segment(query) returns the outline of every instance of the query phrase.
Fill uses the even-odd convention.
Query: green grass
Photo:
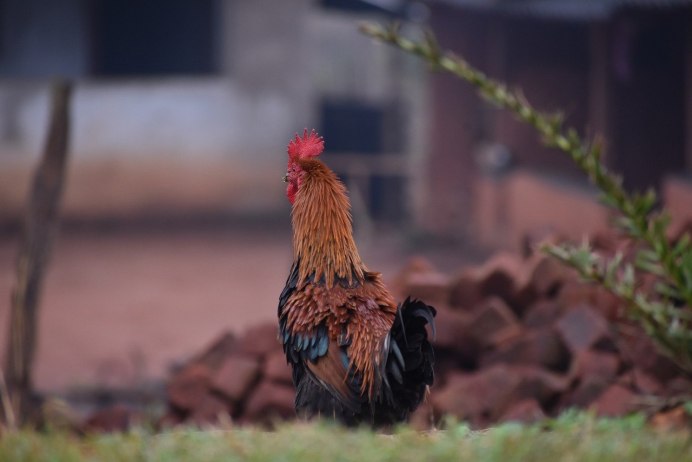
[[[409,461],[435,461],[458,460],[481,461],[670,461],[692,461],[692,433],[683,431],[668,433],[657,431],[647,426],[642,416],[605,420],[583,414],[570,413],[540,426],[503,425],[483,432],[472,432],[464,424],[452,423],[446,431],[421,433],[405,428],[399,429],[391,436],[374,433],[366,430],[351,431],[339,427],[322,424],[280,426],[276,431],[243,428],[227,430],[207,430],[179,429],[160,434],[136,431],[127,434],[99,435],[81,438],[61,433],[41,433],[26,431],[6,435],[0,438],[0,461],[39,461],[62,462],[91,461],[206,461]]]

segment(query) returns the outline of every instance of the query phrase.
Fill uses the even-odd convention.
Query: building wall
[[[437,73],[431,77],[429,144],[423,172],[427,178],[428,191],[425,197],[426,205],[418,225],[426,232],[460,239],[470,231],[473,202],[473,181],[477,173],[477,166],[474,160],[474,153],[485,136],[486,120],[482,103],[470,86],[447,74]],[[446,5],[439,5],[432,9],[431,25],[438,35],[441,46],[456,51],[478,66],[485,67],[485,46],[488,36],[488,20],[484,15],[468,14]]]
[[[589,109],[589,74],[592,70],[589,65],[589,41],[588,28],[583,24],[527,19],[514,20],[494,18],[494,22],[498,23],[495,40],[502,40],[502,55],[494,58],[502,63],[499,72],[492,74],[513,88],[518,88],[537,109],[550,113],[562,113],[566,125],[583,132],[587,126],[587,116]],[[494,125],[487,136],[493,141],[507,146],[515,164],[557,173],[573,179],[580,179],[581,175],[577,168],[567,156],[543,145],[534,129],[519,121],[507,111],[495,110],[493,114]]]
[[[0,74],[3,78],[44,77],[59,75],[74,77],[83,75],[88,69],[87,19],[84,0],[61,0],[57,1],[35,0],[3,0],[0,5]]]
[[[15,219],[21,211],[31,171],[41,151],[47,123],[49,75],[57,74],[76,77],[72,111],[71,160],[64,212],[75,217],[124,216],[193,212],[274,214],[286,212],[281,178],[285,170],[285,146],[292,135],[306,127],[319,127],[319,101],[334,96],[383,104],[396,100],[418,105],[421,98],[408,96],[405,85],[391,83],[406,77],[407,70],[391,48],[376,45],[357,32],[357,22],[365,17],[322,10],[313,1],[277,2],[266,0],[219,1],[218,72],[208,76],[119,77],[93,76],[87,59],[94,50],[89,34],[90,2],[67,0],[53,3],[31,0],[26,9],[19,0],[3,0],[9,14],[4,20],[16,25],[3,43],[18,48],[17,57],[0,61],[0,122],[0,220]],[[57,50],[48,49],[66,68],[42,66],[45,43],[52,41]],[[55,39],[51,30],[70,25],[67,42]],[[37,34],[33,27],[46,21],[51,23]],[[61,54],[71,54],[71,59],[60,59]]]
[[[684,90],[685,112],[685,128],[686,138],[685,142],[686,160],[686,167],[685,172],[692,177],[692,26],[685,29],[685,77]]]
[[[285,168],[283,148],[292,129],[289,100],[280,94],[249,95],[226,79],[202,78],[180,78],[163,81],[82,81],[77,84],[72,101],[70,176],[67,187],[65,209],[68,215],[98,215],[99,207],[105,214],[161,210],[218,209],[222,211],[258,208],[266,211],[277,210],[283,187],[280,178]],[[0,151],[0,213],[6,217],[16,215],[21,207],[28,182],[28,175],[41,151],[47,123],[49,86],[19,84],[17,89],[7,83],[0,88],[0,98],[15,97],[14,111],[0,111],[0,126],[12,125],[13,135],[2,144]]]
[[[664,175],[690,172],[689,149],[692,132],[689,128],[689,78],[689,44],[689,12],[625,12],[596,21],[570,21],[508,15],[452,7],[438,3],[434,4],[432,25],[444,47],[455,51],[486,73],[520,90],[538,110],[563,113],[566,127],[574,127],[587,138],[597,133],[605,137],[607,167],[625,176],[626,186],[640,190],[651,185],[659,188]],[[424,226],[433,233],[450,237],[464,236],[495,246],[515,246],[530,227],[544,228],[551,224],[554,231],[576,237],[607,225],[600,207],[593,201],[593,192],[586,179],[565,154],[542,146],[534,130],[516,121],[513,116],[481,101],[468,84],[448,76],[436,76],[432,81],[432,104],[431,149],[429,154],[430,206]],[[483,159],[486,152],[511,154],[512,168],[487,169]],[[676,220],[692,220],[692,205],[686,215]],[[680,215],[681,201],[677,199],[675,208]]]
[[[643,190],[649,187],[660,188],[665,174],[681,172],[685,166],[685,138],[691,136],[685,133],[685,32],[692,20],[691,12],[661,11],[636,11],[626,11],[612,19],[610,26],[609,45],[611,49],[611,66],[609,70],[612,76],[610,95],[612,105],[609,137],[613,168],[623,175],[625,185],[630,189]]]

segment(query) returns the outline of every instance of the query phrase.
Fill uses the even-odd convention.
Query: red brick
[[[561,287],[556,300],[561,306],[567,309],[585,304],[591,306],[608,320],[616,320],[622,317],[623,302],[615,295],[603,288],[596,285],[574,279],[565,281]]]
[[[390,288],[399,296],[396,298],[405,298],[407,282],[410,276],[419,273],[426,273],[435,271],[434,267],[430,261],[424,257],[420,256],[414,256],[408,260],[408,261],[395,277]]]
[[[441,414],[450,413],[460,418],[469,420],[475,426],[486,426],[499,418],[513,405],[523,400],[532,399],[539,403],[549,403],[566,390],[569,384],[567,379],[536,367],[526,366],[512,366],[500,364],[469,374],[451,373],[446,384],[432,393],[432,403],[436,412]]]
[[[618,350],[625,363],[640,368],[661,383],[665,384],[679,375],[680,375],[680,369],[673,361],[661,354],[651,338],[646,335],[640,328],[632,328],[628,331],[623,332],[614,338]]]
[[[609,387],[596,401],[592,406],[596,413],[601,416],[609,416],[611,417],[622,416],[638,410],[638,396],[630,390],[618,384],[614,384]]]
[[[649,374],[641,369],[636,367],[627,374],[630,376],[630,380],[634,389],[643,394],[654,395],[658,394],[663,390],[663,386],[659,381]]]
[[[543,299],[537,301],[526,309],[523,319],[524,325],[529,328],[535,328],[549,326],[556,322],[562,314],[563,312],[562,306],[554,300],[547,299]]]
[[[291,368],[288,364],[285,354],[280,350],[269,355],[265,361],[264,370],[264,375],[265,379],[273,382],[291,385],[293,384],[292,377],[292,372]]]
[[[450,290],[449,303],[454,308],[460,308],[464,310],[472,310],[482,301],[483,297],[481,292],[478,272],[472,269],[467,269],[450,281]]]
[[[617,377],[620,367],[620,358],[614,353],[601,352],[590,350],[584,350],[575,355],[571,370],[570,375],[580,380],[584,380],[588,377],[598,379],[605,383],[612,383]]]
[[[557,294],[564,283],[568,280],[576,278],[575,274],[562,263],[551,257],[540,255],[532,263],[530,283],[539,297],[551,297]]]
[[[674,397],[683,396],[689,396],[690,392],[692,389],[692,380],[682,377],[677,377],[665,383],[665,386],[663,394],[666,396]]]
[[[435,322],[436,326],[436,333],[433,344],[437,352],[444,354],[446,352],[454,353],[461,361],[471,361],[475,362],[480,350],[480,346],[475,338],[469,331],[469,325],[470,321],[469,317],[466,313],[452,310],[444,306],[438,306]]]
[[[590,304],[609,321],[614,322],[619,321],[624,318],[625,303],[617,296],[604,288],[596,286],[593,292]]]
[[[212,376],[211,383],[211,388],[220,393],[229,399],[234,402],[240,401],[246,394],[252,385],[259,379],[261,367],[259,361],[254,358],[235,355],[227,358],[216,373]]]
[[[602,315],[586,305],[581,305],[566,312],[556,324],[557,328],[566,344],[574,354],[587,350],[593,345],[601,339],[609,337],[609,324]]]
[[[537,303],[538,295],[535,291],[534,287],[529,283],[527,277],[522,277],[517,280],[517,288],[513,297],[513,301],[510,305],[515,312],[522,317],[525,317],[527,312],[531,306]]]
[[[544,328],[526,332],[522,337],[514,338],[498,347],[498,349],[485,354],[481,359],[481,366],[501,363],[510,364],[530,364],[542,366],[555,371],[568,371],[570,364],[571,358],[568,350],[558,333],[553,328]]]
[[[450,295],[450,279],[447,275],[437,272],[429,271],[427,272],[417,272],[409,275],[404,288],[404,297],[408,296],[422,300],[434,306],[448,303]]]
[[[660,431],[668,433],[672,431],[681,430],[688,430],[692,425],[692,418],[682,405],[681,405],[671,409],[659,412],[652,416],[649,421],[652,427]]]
[[[560,401],[559,410],[564,410],[570,408],[585,408],[591,405],[594,401],[600,397],[603,393],[612,383],[594,376],[588,376],[580,381],[575,389],[565,394]]]
[[[561,306],[568,307],[592,303],[596,286],[579,280],[575,278],[566,280],[561,286],[556,298],[556,300]]]
[[[517,287],[516,280],[518,276],[523,270],[523,264],[517,255],[511,253],[499,252],[491,257],[480,269],[482,277],[480,279],[481,283],[480,287],[481,293],[485,296],[496,296],[501,298],[508,303],[512,303]]]
[[[491,297],[486,299],[478,311],[474,314],[468,327],[469,331],[477,340],[482,346],[497,345],[499,342],[521,333],[521,326],[516,316],[503,300],[497,297]]]
[[[85,432],[125,432],[135,425],[142,422],[141,415],[121,404],[117,404],[99,410],[92,414],[87,420],[84,425]]]
[[[235,336],[231,331],[222,334],[215,339],[202,353],[195,357],[192,362],[202,363],[214,371],[217,368],[223,363],[227,356],[231,355],[236,350],[237,344]]]
[[[182,424],[184,421],[184,417],[180,413],[173,410],[168,410],[156,423],[156,429],[159,431],[172,428]]]
[[[483,296],[496,296],[510,303],[513,300],[515,292],[515,283],[512,275],[503,268],[495,268],[492,272],[488,273],[484,279],[482,279],[480,289]]]
[[[288,386],[266,382],[261,382],[259,386],[255,388],[246,404],[244,413],[242,418],[244,422],[271,424],[277,419],[289,419],[295,417],[294,402],[295,396],[295,392],[293,388]]]
[[[197,425],[202,425],[217,424],[224,421],[226,419],[230,420],[230,415],[232,411],[232,407],[230,403],[221,397],[211,393],[207,393],[200,401],[190,414],[187,421]]]
[[[450,285],[450,302],[451,306],[468,310],[472,310],[485,298],[491,296],[499,297],[509,304],[513,303],[518,287],[516,282],[523,270],[523,263],[515,254],[500,252],[494,255],[480,267],[466,269],[458,277],[454,278]]]
[[[503,365],[498,365],[470,374],[463,374],[457,373],[450,376],[445,386],[433,392],[431,396],[431,401],[436,412],[443,414],[451,414],[461,419],[468,420],[475,426],[485,426],[503,414],[514,399],[514,394],[520,383],[520,376],[510,373],[510,367]]]
[[[517,422],[527,424],[538,422],[546,418],[546,417],[539,403],[534,399],[529,398],[512,404],[499,420],[501,422]]]
[[[605,253],[609,255],[612,255],[620,249],[623,240],[612,229],[608,228],[597,231],[591,235],[590,242],[593,249],[599,251],[599,253]]]
[[[208,367],[203,364],[192,363],[184,368],[171,379],[167,386],[167,394],[169,402],[174,406],[180,409],[189,411],[195,408],[207,393],[209,385],[211,373]]]
[[[241,354],[262,358],[273,352],[280,350],[281,346],[278,340],[278,324],[272,322],[268,322],[253,326],[247,329],[238,340],[238,350]]]
[[[518,374],[520,378],[519,386],[516,391],[517,400],[527,398],[534,399],[542,405],[546,406],[553,402],[555,398],[564,393],[569,388],[571,381],[569,377],[559,374],[555,374],[540,367],[532,366],[517,365],[511,368],[512,372]]]

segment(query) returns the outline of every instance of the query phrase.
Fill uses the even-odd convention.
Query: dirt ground
[[[248,326],[266,320],[275,321],[277,301],[291,263],[290,228],[267,226],[254,229],[219,229],[202,231],[77,233],[64,232],[57,238],[42,297],[39,342],[35,372],[36,387],[43,391],[63,391],[78,386],[134,387],[146,380],[163,379],[171,366],[198,351],[226,330],[241,331]],[[386,280],[391,280],[408,259],[408,253],[385,235],[360,245],[362,256],[370,268],[383,272]],[[0,239],[0,351],[3,355],[6,347],[9,311],[9,294],[14,283],[17,239]],[[453,253],[438,250],[428,257],[442,262],[442,266],[455,267],[458,260]]]

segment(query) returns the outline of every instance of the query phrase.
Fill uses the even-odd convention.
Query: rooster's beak
[[[284,183],[287,183],[288,181],[288,174],[284,175],[282,178]]]

